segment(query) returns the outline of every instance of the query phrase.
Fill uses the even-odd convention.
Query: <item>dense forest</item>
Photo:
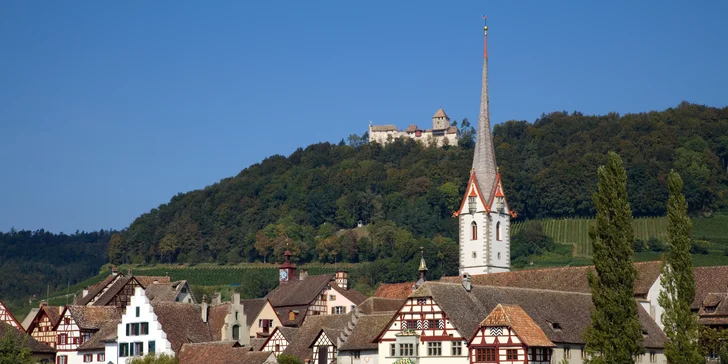
[[[6,233],[0,233],[0,299],[11,307],[20,307],[22,298],[35,296],[39,299],[44,298],[47,291],[53,292],[97,274],[100,266],[107,262],[106,250],[110,237],[116,232],[102,230],[95,232],[77,232],[71,235],[51,233],[43,230],[33,231],[12,229]]]
[[[286,249],[293,250],[298,261],[367,261],[376,258],[407,262],[415,259],[420,245],[438,246],[432,254],[442,260],[456,252],[456,221],[450,216],[460,202],[472,161],[474,130],[464,119],[459,125],[464,134],[460,147],[425,147],[410,140],[398,140],[387,146],[365,143],[366,136],[353,135],[337,144],[321,143],[298,149],[288,157],[273,156],[209,187],[175,196],[170,201],[137,218],[123,233],[112,237],[109,249],[110,261],[117,263],[185,262],[194,263],[207,261],[226,262],[279,260]],[[597,167],[605,162],[607,150],[620,154],[627,168],[630,205],[635,216],[664,215],[667,196],[666,175],[671,168],[683,175],[690,213],[708,215],[728,204],[728,108],[719,109],[684,102],[665,111],[622,115],[586,116],[580,113],[555,112],[543,115],[534,122],[510,121],[494,126],[495,149],[509,204],[523,219],[572,216],[593,216],[594,210],[591,195],[595,191]],[[364,232],[340,234],[336,231],[356,227],[358,220],[369,226]]]

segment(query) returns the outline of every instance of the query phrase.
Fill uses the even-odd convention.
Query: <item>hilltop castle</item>
[[[369,124],[369,141],[379,143],[385,145],[397,138],[410,138],[425,143],[426,146],[435,143],[437,147],[450,145],[457,146],[460,134],[458,128],[450,125],[450,119],[443,109],[439,108],[432,118],[432,129],[421,129],[415,124],[410,125],[406,130],[398,130],[395,125],[375,125]]]

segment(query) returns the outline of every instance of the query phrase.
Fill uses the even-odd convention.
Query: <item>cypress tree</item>
[[[638,273],[632,263],[633,249],[633,238],[632,216],[627,197],[626,186],[627,176],[620,157],[615,152],[609,152],[607,165],[598,168],[598,190],[593,196],[596,212],[596,222],[590,229],[596,274],[589,272],[588,279],[591,290],[594,307],[591,314],[591,324],[585,334],[586,344],[585,348],[589,363],[624,364],[634,364],[634,356],[643,353],[642,343],[643,339],[641,327],[637,315],[637,304],[634,298],[634,281]]]
[[[658,296],[658,302],[665,311],[661,318],[667,340],[665,344],[665,355],[670,363],[704,363],[705,360],[700,353],[698,343],[698,324],[695,316],[691,313],[690,308],[695,296],[695,283],[690,251],[691,247],[690,237],[691,229],[691,222],[687,214],[687,203],[682,193],[683,183],[681,178],[677,172],[671,170],[668,177],[669,197],[667,205],[668,221],[668,250],[664,258],[660,280],[663,289]]]

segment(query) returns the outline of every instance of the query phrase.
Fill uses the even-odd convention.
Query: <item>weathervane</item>
[[[486,14],[483,14],[484,26],[484,35],[488,36],[487,35],[487,32],[488,30]]]

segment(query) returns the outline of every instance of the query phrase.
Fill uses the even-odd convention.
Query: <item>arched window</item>
[[[289,310],[289,321],[295,321],[296,316],[295,312],[291,310],[290,312]]]
[[[232,330],[233,341],[234,340],[239,340],[240,336],[240,326],[238,325],[233,325]]]
[[[496,240],[500,241],[501,239],[501,231],[500,227],[501,223],[499,222],[497,222],[496,227]]]
[[[472,222],[471,225],[471,240],[477,240],[478,233],[477,230],[477,226],[476,222]]]

